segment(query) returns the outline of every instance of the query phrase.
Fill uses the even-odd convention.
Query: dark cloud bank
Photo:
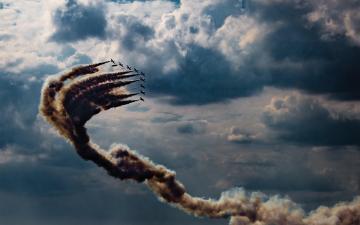
[[[203,104],[221,101],[238,97],[252,96],[262,90],[264,86],[272,86],[282,88],[297,89],[314,94],[325,94],[334,99],[349,100],[360,100],[360,93],[357,85],[360,81],[360,66],[357,60],[360,56],[360,47],[352,42],[344,35],[340,34],[330,39],[324,39],[324,32],[322,26],[317,23],[310,23],[305,17],[314,10],[314,6],[299,5],[289,1],[279,1],[274,3],[264,4],[254,2],[248,15],[265,24],[275,30],[266,35],[259,48],[243,58],[244,64],[238,69],[233,69],[232,64],[220,53],[216,50],[199,46],[195,44],[189,45],[186,55],[178,58],[180,68],[171,74],[164,76],[158,76],[150,81],[151,90],[160,94],[167,94],[176,97],[172,102],[176,104]],[[231,7],[219,7],[223,9],[220,16],[208,9],[208,13],[213,22],[215,27],[219,27],[218,23],[222,24],[226,16],[237,15]],[[271,58],[264,67],[259,61],[263,55],[267,55]],[[351,6],[360,8],[360,4]],[[174,48],[173,55],[178,55]],[[159,70],[153,73],[158,74]]]
[[[51,40],[62,43],[82,40],[93,37],[103,39],[107,33],[105,32],[107,23],[105,16],[104,6],[100,4],[96,5],[84,5],[79,3],[75,0],[67,0],[65,8],[58,9],[53,16],[53,22],[56,28],[56,32],[52,35]]]
[[[322,104],[319,100],[313,98],[293,95],[283,98],[276,98],[272,100],[271,104],[267,106],[262,116],[262,120],[266,126],[277,132],[278,138],[283,141],[295,143],[303,145],[328,146],[353,145],[360,146],[360,140],[358,136],[360,132],[360,119],[349,115],[345,112],[332,111]]]

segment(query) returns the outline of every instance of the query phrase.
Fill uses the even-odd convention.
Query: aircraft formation
[[[135,74],[128,75],[131,76],[139,76],[139,79],[135,80],[135,82],[141,81],[140,82],[140,92],[135,93],[132,95],[141,95],[137,101],[145,101],[143,97],[144,97],[146,93],[145,90],[145,73],[141,71],[140,71],[134,67],[132,67],[128,65],[124,66],[126,65],[120,62],[120,60],[117,64],[113,59],[109,59],[111,60],[106,62],[112,62],[112,67],[118,67],[118,66],[122,69],[129,70],[127,71],[135,72]]]

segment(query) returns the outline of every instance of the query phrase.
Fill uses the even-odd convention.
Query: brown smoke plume
[[[130,179],[145,183],[159,198],[181,209],[190,214],[197,216],[215,218],[230,218],[230,225],[345,225],[360,225],[360,197],[349,203],[339,203],[332,208],[320,207],[309,215],[305,214],[299,206],[290,200],[273,197],[268,198],[260,193],[247,194],[241,189],[234,189],[223,193],[218,200],[206,199],[194,197],[187,193],[185,188],[175,177],[175,172],[169,170],[163,166],[156,164],[126,147],[118,145],[107,151],[102,149],[91,141],[84,126],[92,116],[105,110],[138,101],[129,98],[137,94],[129,94],[121,88],[139,80],[125,80],[138,75],[129,70],[112,73],[100,74],[98,67],[108,62],[77,67],[60,76],[48,78],[43,86],[40,107],[40,111],[44,118],[57,129],[60,134],[73,144],[78,154],[85,160],[90,160],[106,170],[108,174],[121,180]]]

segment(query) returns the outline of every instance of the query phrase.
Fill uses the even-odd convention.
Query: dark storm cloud
[[[168,56],[175,56],[180,67],[175,71],[164,75],[158,70],[150,68],[150,72],[155,75],[148,81],[152,93],[170,95],[174,97],[169,102],[173,104],[205,104],[223,101],[234,98],[251,96],[262,90],[264,86],[302,90],[314,94],[326,94],[331,98],[343,100],[355,100],[360,99],[360,89],[356,86],[360,81],[360,64],[356,62],[360,55],[360,47],[349,40],[345,34],[339,34],[331,38],[324,38],[324,30],[320,24],[308,21],[308,15],[318,9],[314,5],[290,1],[276,1],[265,3],[257,1],[251,3],[251,9],[247,15],[270,28],[271,32],[267,33],[262,41],[248,54],[242,57],[242,66],[238,69],[233,69],[232,64],[225,55],[210,47],[202,47],[194,43],[187,44],[185,57],[177,56],[176,44],[168,45],[173,51]],[[215,28],[219,28],[228,16],[238,16],[239,10],[233,7],[234,1],[228,1],[215,5],[211,5],[202,12],[209,15]],[[191,25],[188,32],[195,31],[195,27]],[[360,8],[360,4],[356,5],[352,4],[353,8]],[[264,55],[270,58],[262,60]],[[350,17],[351,24],[357,21],[352,21]]]
[[[59,9],[55,12],[53,16],[53,21],[57,31],[52,35],[51,40],[58,42],[68,42],[77,41],[93,37],[103,39],[106,33],[105,31],[107,23],[105,16],[105,13],[101,5],[84,5],[79,3],[75,0],[68,0],[64,9]]]
[[[312,98],[308,98],[299,96],[290,96],[283,99],[279,98],[273,99],[270,105],[268,105],[263,113],[262,118],[263,123],[269,128],[276,132],[278,138],[284,141],[291,142],[303,145],[332,146],[335,145],[360,145],[360,139],[357,137],[360,132],[360,119],[351,117],[343,112],[332,112],[317,100]]]
[[[151,91],[169,94],[176,97],[170,101],[174,104],[204,104],[226,100],[236,97],[242,97],[249,96],[262,90],[265,78],[253,71],[244,68],[241,75],[231,69],[231,64],[219,52],[196,45],[192,45],[184,59],[180,61],[180,69],[173,74],[160,77],[155,77],[149,80],[148,84]]]
[[[331,39],[324,39],[323,35],[323,31],[320,25],[316,23],[311,23],[307,20],[307,16],[318,9],[311,3],[286,1],[279,1],[269,4],[253,4],[253,13],[265,22],[278,23],[282,23],[275,31],[266,36],[263,50],[271,55],[275,69],[269,69],[270,80],[269,85],[277,87],[295,88],[316,94],[327,94],[331,97],[336,99],[351,100],[360,99],[360,90],[356,84],[360,82],[360,66],[357,60],[360,56],[360,47],[350,43],[345,35],[339,35]],[[342,3],[337,3],[339,7],[347,8],[351,7],[360,9],[360,4],[355,4],[350,1]],[[276,65],[284,63],[290,66],[281,67]]]
[[[360,57],[360,47],[352,44],[348,41],[344,35],[339,35],[333,39],[327,40],[323,38],[323,33],[321,28],[317,23],[313,24],[308,21],[306,16],[315,10],[313,5],[302,2],[280,1],[269,4],[253,4],[253,12],[262,20],[266,22],[281,23],[280,27],[266,37],[264,41],[264,51],[270,54],[274,62],[275,69],[269,69],[270,79],[269,85],[279,87],[294,88],[317,94],[327,94],[331,97],[338,99],[349,100],[360,99],[360,92],[356,84],[360,82],[360,66],[355,60]],[[296,66],[280,67],[276,68],[276,64],[281,64],[281,63],[297,65]],[[354,7],[360,9],[360,4],[355,5],[349,2],[339,3],[345,7],[347,3]]]
[[[274,60],[275,66],[283,62],[297,64],[298,66],[284,68],[280,67],[277,69],[270,70],[272,82],[269,84],[278,87],[296,88],[307,91],[311,93],[323,93],[328,94],[332,97],[347,100],[360,99],[360,92],[356,85],[360,80],[360,66],[355,60],[360,57],[360,48],[349,43],[344,36],[340,36],[331,40],[324,40],[322,36],[322,32],[320,28],[317,24],[309,24],[305,16],[312,12],[312,7],[299,5],[285,1],[285,3],[274,3],[266,6],[262,5],[255,9],[259,11],[259,15],[263,21],[279,22],[283,23],[277,30],[266,37],[265,41],[264,50],[270,54]],[[357,7],[360,9],[360,3]]]
[[[122,16],[118,17],[118,19],[119,24],[124,24],[127,30],[125,34],[121,39],[122,44],[126,50],[130,50],[128,51],[134,50],[141,41],[145,42],[149,40],[154,36],[154,32],[152,28],[142,23],[142,21],[132,16]]]

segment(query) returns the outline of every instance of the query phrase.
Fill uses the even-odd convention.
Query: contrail
[[[109,175],[122,180],[129,179],[145,183],[159,198],[184,211],[195,216],[215,218],[230,218],[230,225],[360,225],[360,197],[355,198],[352,202],[338,204],[331,208],[322,206],[308,215],[295,203],[288,199],[283,199],[275,196],[267,197],[260,193],[247,194],[241,189],[235,189],[224,192],[218,200],[194,197],[187,193],[184,185],[175,179],[175,172],[155,163],[124,146],[118,144],[107,151],[92,143],[84,125],[92,116],[106,110],[138,101],[130,98],[136,95],[127,92],[124,87],[139,80],[126,80],[138,75],[130,70],[112,73],[99,73],[98,67],[110,61],[77,67],[62,75],[49,77],[43,85],[40,106],[40,112],[47,121],[56,128],[60,135],[66,138],[75,148],[78,154],[85,160],[90,160],[107,171]]]

